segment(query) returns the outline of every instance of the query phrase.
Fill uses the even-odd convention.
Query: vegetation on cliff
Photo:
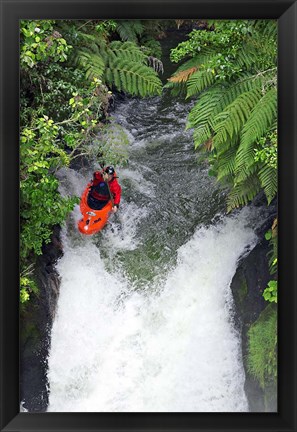
[[[268,206],[276,198],[277,192],[277,22],[270,20],[231,20],[212,21],[208,20],[202,28],[193,30],[187,39],[171,51],[171,60],[179,64],[177,71],[170,77],[166,86],[175,95],[183,95],[188,99],[196,101],[188,117],[187,128],[193,129],[195,146],[209,163],[210,168],[209,173],[229,188],[227,203],[227,211],[248,204],[263,190],[266,197]],[[263,389],[265,379],[276,381],[276,308],[273,313],[271,320],[259,320],[251,328],[249,334],[249,370],[259,381]],[[268,258],[272,277],[263,293],[265,300],[270,303],[277,303],[277,218],[265,236],[271,243],[271,252]]]
[[[114,89],[133,95],[143,97],[161,94],[162,84],[158,76],[162,64],[159,59],[161,52],[160,44],[156,37],[162,31],[159,21],[83,21],[23,20],[20,25],[21,37],[20,67],[21,89],[20,187],[21,213],[21,302],[25,303],[29,298],[31,292],[36,291],[36,286],[32,277],[35,257],[42,253],[42,244],[49,242],[53,226],[62,223],[78,201],[78,197],[62,197],[59,192],[59,183],[55,175],[56,171],[63,166],[69,166],[72,160],[81,155],[88,155],[90,151],[90,142],[94,141],[100,132],[108,134],[106,123],[108,106]],[[112,162],[121,162],[125,156],[119,146],[114,146],[111,153],[102,140],[97,147],[97,155],[112,157]]]

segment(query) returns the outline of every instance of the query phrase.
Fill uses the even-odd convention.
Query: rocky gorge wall
[[[31,300],[24,311],[21,310],[20,323],[20,356],[21,360],[20,365],[20,383],[22,407],[30,412],[44,412],[48,406],[47,367],[47,359],[50,342],[50,332],[55,314],[60,282],[55,267],[56,262],[62,255],[62,247],[59,236],[60,234],[60,227],[55,225],[50,243],[43,246],[43,254],[37,260],[35,277],[39,290],[39,294]]]
[[[265,232],[270,229],[276,214],[276,204],[271,209],[271,215],[258,234],[260,240],[256,247],[239,263],[231,284],[235,307],[235,315],[236,327],[241,331],[242,343],[242,354],[246,377],[245,385],[245,389],[248,399],[251,412],[273,412],[277,411],[277,387],[275,382],[265,383],[264,389],[260,384],[258,380],[250,373],[248,365],[249,347],[249,338],[248,333],[252,326],[264,319],[266,314],[275,306],[265,301],[262,294],[268,283],[273,278],[270,274],[267,255],[271,249],[269,243],[265,238]]]

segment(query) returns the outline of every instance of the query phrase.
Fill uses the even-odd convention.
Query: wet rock
[[[50,333],[53,321],[55,315],[60,283],[58,275],[55,269],[55,264],[62,254],[62,245],[60,241],[60,229],[57,225],[53,231],[51,242],[43,247],[43,255],[37,259],[35,275],[37,284],[39,288],[39,294],[33,298],[21,313],[21,364],[20,377],[21,399],[24,409],[30,412],[45,412],[48,404],[47,360],[50,343]]]
[[[262,311],[267,307],[267,303],[262,296],[263,292],[271,278],[268,262],[267,255],[270,250],[269,243],[264,237],[265,233],[271,226],[271,219],[264,224],[258,237],[263,239],[251,252],[248,256],[243,259],[239,265],[231,283],[231,288],[235,304],[235,318],[236,326],[241,329],[242,339],[242,353],[246,377],[245,385],[245,389],[248,399],[250,412],[257,412],[276,411],[276,390],[275,386],[267,387],[264,392],[259,384],[249,372],[247,366],[248,344],[248,331],[253,323],[258,319]]]

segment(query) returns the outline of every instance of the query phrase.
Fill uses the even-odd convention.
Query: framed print
[[[296,2],[292,0],[232,1],[221,0],[199,1],[51,1],[1,0],[1,413],[1,431],[58,430],[178,431],[195,430],[296,431],[296,228]]]

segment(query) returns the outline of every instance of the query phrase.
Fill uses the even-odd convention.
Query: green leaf
[[[270,230],[265,233],[265,238],[266,240],[270,240],[272,237],[272,231]]]

